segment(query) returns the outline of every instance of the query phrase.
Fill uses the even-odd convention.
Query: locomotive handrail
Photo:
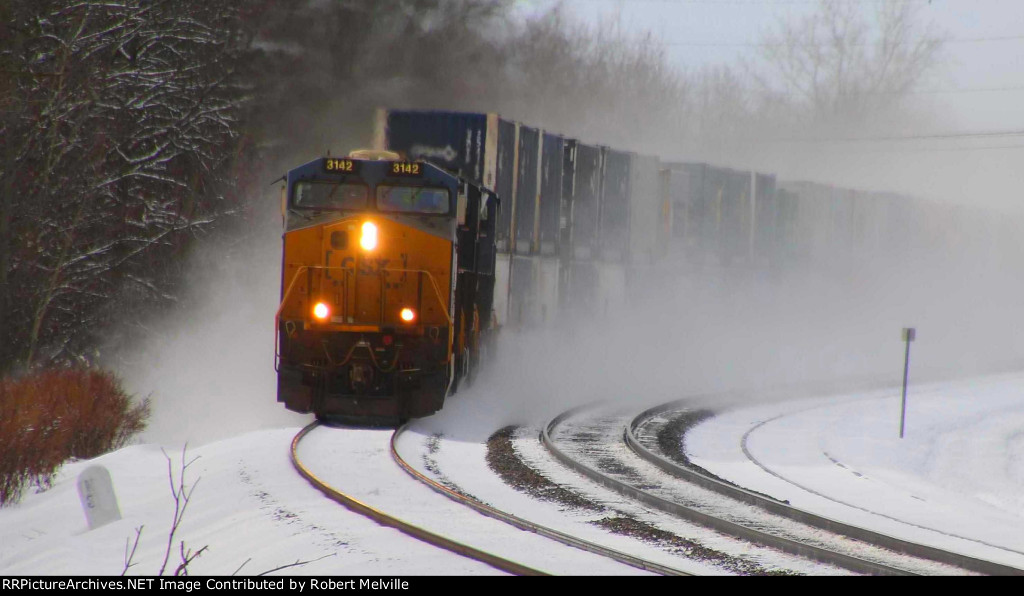
[[[280,319],[282,311],[303,271],[310,270],[341,270],[346,276],[352,273],[350,269],[342,267],[332,267],[320,265],[301,265],[296,270],[275,314],[274,369],[279,372],[279,364],[280,356],[279,351]],[[453,333],[454,321],[441,294],[438,286],[432,274],[428,270],[412,269],[399,269],[383,268],[378,271],[378,276],[383,276],[384,272],[399,273],[414,273],[426,276],[430,282],[442,313],[449,324],[449,336],[450,340]],[[382,304],[387,300],[382,291]],[[383,325],[383,308],[381,308],[381,323]]]

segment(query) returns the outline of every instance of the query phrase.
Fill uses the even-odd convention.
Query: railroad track
[[[313,423],[299,431],[291,443],[290,456],[293,466],[303,477],[326,496],[349,509],[382,525],[396,529],[416,539],[445,550],[486,564],[502,571],[518,575],[548,575],[540,570],[461,542],[407,521],[370,505],[319,478],[303,463],[298,454],[298,448],[301,441],[321,425]],[[396,445],[399,437],[407,428],[402,426],[392,434],[389,442],[391,457],[405,472],[437,492],[488,517],[504,522],[518,528],[556,541],[562,544],[649,572],[666,575],[688,575],[686,572],[624,553],[503,512],[477,500],[454,491],[421,474],[405,461],[398,452]]]
[[[703,475],[695,476],[689,470],[680,472],[675,463],[654,454],[637,439],[637,429],[656,412],[664,413],[664,405],[635,416],[605,411],[597,416],[594,406],[570,410],[554,418],[542,429],[540,439],[553,456],[565,465],[595,482],[655,509],[734,537],[855,572],[878,575],[900,575],[965,573],[1020,574],[1020,570],[926,547],[916,548],[903,541],[886,540],[875,533],[814,520],[782,503],[722,483]]]
[[[656,437],[659,426],[665,424],[672,415],[688,409],[688,405],[684,400],[661,405],[644,411],[632,419],[624,428],[623,437],[626,444],[638,457],[678,479],[691,483],[729,498],[749,504],[774,514],[820,529],[907,555],[957,567],[973,572],[991,575],[1024,575],[1024,570],[1010,566],[922,544],[846,523],[797,508],[773,498],[744,489],[678,463],[658,449]]]
[[[502,571],[517,575],[547,575],[539,571],[516,562],[461,543],[444,536],[403,520],[369,505],[318,478],[301,460],[297,454],[300,441],[321,425],[318,421],[306,426],[293,438],[290,449],[290,458],[293,466],[298,472],[302,476],[326,496],[349,509],[382,525],[396,529],[416,539],[456,554],[484,563]]]
[[[648,506],[727,535],[794,555],[860,573],[884,575],[974,573],[1005,575],[1024,574],[1018,569],[894,538],[817,516],[681,466],[651,446],[659,422],[687,404],[685,400],[652,408],[632,417],[616,413],[595,415],[593,408],[573,409],[553,419],[540,433],[541,443],[563,464],[598,483]],[[541,570],[423,528],[373,507],[317,477],[298,457],[298,444],[319,425],[315,423],[304,428],[292,441],[291,460],[297,471],[325,495],[373,521],[450,552],[490,565],[504,572],[522,575],[545,575]],[[449,499],[493,519],[561,543],[639,569],[665,575],[688,575],[686,572],[592,542],[497,509],[421,473],[404,459],[396,446],[408,427],[403,427],[392,433],[388,442],[391,459],[408,475]],[[577,456],[579,451],[599,452],[613,444],[607,437],[615,437],[614,446],[660,474],[659,486],[651,487],[650,472],[640,484],[623,479],[622,469],[613,474],[601,470],[601,462]],[[714,514],[721,501],[734,501],[760,514],[738,514],[733,506],[726,516]],[[695,498],[689,488],[681,499],[665,494],[667,484],[669,494],[683,484],[715,496]],[[635,467],[637,462],[620,462],[615,467]],[[584,435],[589,437],[586,442],[573,439]],[[568,449],[565,444],[579,443]],[[785,519],[783,524],[772,518]]]
[[[391,442],[391,456],[408,474],[437,492],[488,517],[499,520],[519,529],[535,533],[563,544],[605,557],[623,564],[643,570],[663,575],[684,576],[690,573],[651,561],[574,536],[558,530],[497,509],[477,499],[454,490],[419,472],[399,454],[396,446],[399,435],[407,430],[408,424],[395,431]]]

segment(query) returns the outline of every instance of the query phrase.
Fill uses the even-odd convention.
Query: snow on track
[[[186,485],[195,487],[167,569],[172,574],[178,563],[177,541],[184,540],[190,549],[209,548],[188,567],[192,575],[230,575],[240,568],[239,575],[253,575],[300,560],[313,562],[304,566],[288,568],[275,573],[301,575],[369,575],[494,574],[494,568],[425,544],[389,528],[385,528],[330,501],[295,473],[288,458],[289,445],[298,428],[253,432],[186,451],[186,459],[198,458],[186,471]],[[0,575],[117,575],[122,572],[126,540],[134,539],[136,527],[145,526],[129,575],[156,575],[167,547],[168,529],[174,506],[168,482],[167,461],[158,446],[148,445],[125,448],[95,459],[64,465],[51,489],[39,494],[27,494],[21,503],[0,510]],[[110,470],[123,519],[91,531],[87,528],[75,484],[78,473],[91,465],[103,465]],[[329,457],[357,462],[362,457],[335,451]],[[178,474],[181,452],[172,452],[174,473]]]
[[[473,497],[495,508],[520,518],[593,543],[681,571],[697,575],[722,574],[722,570],[709,565],[679,557],[651,545],[603,530],[591,523],[605,516],[592,512],[570,509],[556,503],[540,501],[505,484],[488,466],[486,460],[487,442],[453,440],[440,436],[410,432],[401,437],[398,448],[403,457],[421,473]]]
[[[316,428],[300,443],[298,455],[311,472],[327,484],[375,508],[408,522],[457,541],[518,562],[543,572],[562,575],[647,574],[642,571],[581,550],[566,546],[529,532],[522,531],[478,513],[439,494],[411,477],[391,459],[388,445],[392,431],[367,430],[340,428]],[[407,431],[403,436],[405,441],[423,441],[429,438]],[[408,453],[401,440],[398,449],[403,453]],[[458,572],[436,569],[440,573],[454,573]],[[410,455],[408,461],[421,459]]]
[[[695,464],[744,487],[790,501],[795,507],[902,538],[1024,569],[1024,375],[1014,374],[909,387],[905,439],[899,439],[900,388],[812,400],[803,400],[739,408],[708,419],[686,433],[684,448]]]
[[[917,574],[963,574],[962,569],[901,554],[767,512],[758,507],[737,501],[696,485],[671,476],[633,453],[623,441],[623,430],[635,414],[594,409],[567,419],[555,430],[553,438],[574,459],[654,496],[757,531],[824,550]],[[775,558],[797,570],[808,563],[803,558],[779,552]],[[811,563],[826,568],[825,563]]]

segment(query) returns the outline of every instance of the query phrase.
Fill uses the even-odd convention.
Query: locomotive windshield
[[[429,214],[447,214],[450,208],[449,201],[449,193],[447,189],[419,187],[397,186],[377,186],[377,208],[381,211],[418,213]]]
[[[340,184],[328,182],[310,182],[304,181],[296,183],[295,187],[294,204],[298,207],[325,209],[366,209],[369,189],[363,184]]]

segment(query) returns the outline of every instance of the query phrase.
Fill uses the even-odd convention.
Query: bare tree
[[[314,2],[291,0],[273,8],[260,31],[256,60],[263,76],[256,80],[260,101],[255,107],[253,124],[261,130],[264,140],[274,144],[274,153],[292,162],[332,147],[338,150],[369,140],[373,109],[383,105],[399,107],[493,110],[487,103],[499,64],[497,38],[511,0],[398,0]]]
[[[615,146],[653,152],[653,147],[673,139],[677,142],[687,100],[688,81],[667,63],[663,45],[650,34],[636,35],[626,30],[621,20],[609,19],[590,27],[574,22],[557,8],[509,30],[506,43],[501,49],[487,97],[490,104],[512,117],[563,133]]]
[[[8,73],[0,98],[11,109],[4,113],[5,145],[0,163],[0,228],[6,230],[0,243],[0,306],[8,340],[0,349],[0,362],[4,368],[20,362],[28,367],[41,360],[80,358],[110,310],[109,303],[127,286],[135,286],[151,297],[168,297],[168,258],[181,250],[189,238],[239,208],[227,189],[235,188],[233,163],[245,141],[239,118],[248,91],[239,86],[237,72],[246,41],[241,34],[239,0],[230,2],[117,0],[101,2],[62,0],[15,0],[6,6],[10,36],[0,46],[0,62]]]
[[[382,106],[499,112],[564,133],[625,147],[643,138],[642,150],[677,140],[686,107],[686,81],[669,68],[659,45],[651,37],[631,37],[612,21],[593,31],[573,25],[556,11],[521,26],[512,21],[513,0],[222,0],[10,0],[0,3],[0,173],[0,337],[0,372],[54,361],[93,360],[101,337],[144,305],[171,302],[179,295],[184,253],[196,238],[252,215],[256,186],[275,178],[282,168],[329,148],[340,150],[369,140],[372,108]]]
[[[854,124],[861,123],[874,114],[896,108],[936,65],[942,45],[942,38],[920,23],[923,5],[902,0],[884,0],[874,3],[870,21],[865,13],[869,8],[863,3],[846,0],[821,0],[817,11],[803,19],[781,23],[763,38],[762,67],[753,70],[767,106],[777,108],[783,105],[805,122],[824,123],[842,121]]]

